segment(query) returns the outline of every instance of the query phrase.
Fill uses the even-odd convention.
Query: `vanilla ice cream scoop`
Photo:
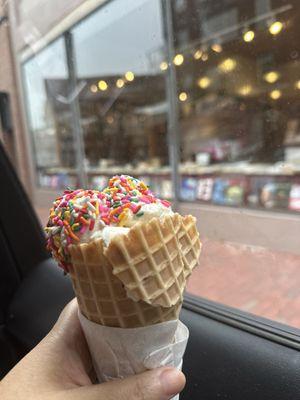
[[[110,244],[111,239],[119,235],[127,234],[131,227],[140,222],[147,222],[156,217],[159,218],[174,214],[168,201],[157,198],[149,189],[145,183],[135,178],[125,175],[115,176],[109,180],[108,185],[103,191],[78,189],[74,191],[70,190],[65,191],[62,197],[56,199],[50,213],[49,221],[45,229],[47,236],[47,246],[61,267],[68,272],[69,258],[68,246],[71,244],[87,243],[95,239],[102,238],[106,247]]]

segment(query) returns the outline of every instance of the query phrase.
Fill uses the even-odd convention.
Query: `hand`
[[[91,360],[87,346],[77,315],[78,309],[77,302],[74,298],[65,308],[54,327],[46,337],[25,357],[16,365],[0,383],[0,400],[77,400],[81,399],[92,400],[167,400],[182,390],[185,384],[185,376],[174,368],[166,367],[157,369],[124,379],[100,384],[92,384],[93,378],[93,370]]]

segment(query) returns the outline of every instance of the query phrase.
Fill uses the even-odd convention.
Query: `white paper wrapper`
[[[189,335],[188,328],[180,321],[175,320],[145,327],[129,329],[106,327],[95,323],[87,319],[79,311],[79,317],[92,357],[94,366],[99,382],[122,378],[161,366],[171,366],[181,369],[182,365],[182,360],[186,347]],[[177,395],[174,400],[180,398]]]

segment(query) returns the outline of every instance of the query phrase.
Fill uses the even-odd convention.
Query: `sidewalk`
[[[255,314],[300,328],[300,256],[281,252],[273,252],[262,248],[216,241],[202,238],[203,249],[200,259],[200,265],[193,273],[188,284],[188,292]],[[39,208],[37,211],[43,227],[47,220],[49,212],[48,208]]]
[[[235,244],[219,242],[203,239],[203,249],[200,259],[200,265],[193,274],[188,285],[188,292],[246,311],[300,328],[300,256],[286,253],[272,252],[266,249]]]

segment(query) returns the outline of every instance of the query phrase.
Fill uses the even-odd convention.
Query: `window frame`
[[[260,337],[296,350],[300,350],[300,329],[269,319],[253,314],[198,296],[193,295],[189,293],[185,293],[183,304],[184,308],[193,312],[246,332],[253,334]]]

